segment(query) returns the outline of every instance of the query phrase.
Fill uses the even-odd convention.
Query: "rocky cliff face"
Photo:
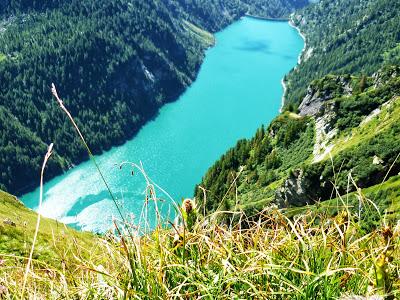
[[[304,116],[313,117],[315,124],[315,139],[312,163],[322,161],[330,152],[334,146],[333,141],[338,132],[334,125],[337,117],[336,112],[336,104],[331,100],[339,96],[349,96],[353,93],[353,88],[351,84],[351,77],[347,76],[339,76],[329,75],[321,79],[315,81],[308,87],[306,95],[298,108],[300,116]],[[318,195],[313,192],[312,182],[304,174],[304,170],[300,168],[293,171],[277,191],[275,197],[275,201],[280,207],[301,206],[314,203],[318,199]]]
[[[400,89],[399,75],[400,67],[393,66],[381,69],[370,77],[328,76],[311,84],[299,108],[299,115],[311,117],[315,123],[315,137],[313,155],[309,160],[301,166],[294,169],[284,181],[276,192],[275,201],[280,207],[286,207],[304,205],[326,199],[333,190],[332,181],[337,185],[335,172],[342,172],[342,188],[346,183],[348,174],[352,174],[356,179],[365,176],[363,180],[358,179],[358,186],[366,186],[382,179],[392,163],[388,163],[389,155],[386,159],[382,158],[388,150],[382,144],[391,143],[396,130],[395,120],[398,116],[395,109]],[[371,128],[376,131],[376,136],[370,136]],[[332,170],[336,164],[336,171]]]
[[[338,96],[350,96],[353,91],[351,84],[351,78],[348,76],[338,76],[330,75],[315,81],[308,87],[306,96],[303,99],[299,107],[299,114],[302,116],[318,116],[324,113],[323,109],[325,104],[330,100]]]
[[[391,80],[399,76],[400,76],[400,66],[392,66],[379,70],[372,75],[374,88],[378,88],[381,87],[386,84]]]
[[[301,206],[312,203],[312,202],[307,193],[306,183],[304,179],[304,173],[302,169],[295,170],[277,191],[275,197],[275,201],[277,205],[281,208],[293,206]]]

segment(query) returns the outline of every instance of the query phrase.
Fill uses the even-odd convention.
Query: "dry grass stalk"
[[[45,168],[47,163],[49,159],[52,154],[53,147],[53,143],[52,142],[49,146],[42,165],[40,179],[40,193],[39,200],[38,213],[36,225],[31,249],[27,263],[24,277],[21,295],[21,299],[25,298],[24,297],[25,290],[28,276],[30,269],[31,264],[32,262],[32,258],[38,233],[40,224],[41,214],[41,208],[43,197],[43,181]]]

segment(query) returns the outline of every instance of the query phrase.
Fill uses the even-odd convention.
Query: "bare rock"
[[[400,67],[398,66],[392,66],[385,68],[381,69],[372,75],[372,77],[374,81],[373,86],[374,84],[374,88],[378,88],[383,85],[385,84],[393,78],[399,77],[400,73]]]
[[[303,169],[295,170],[277,191],[275,196],[276,204],[280,207],[297,206],[306,204],[310,202],[306,191],[303,173]]]
[[[313,82],[307,89],[307,93],[299,107],[299,114],[302,116],[318,116],[323,114],[325,105],[329,100],[333,99],[339,95],[344,95],[348,96],[352,94],[351,78],[347,76],[339,76],[329,75],[321,79]]]

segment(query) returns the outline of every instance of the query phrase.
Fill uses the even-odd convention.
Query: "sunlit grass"
[[[34,261],[35,274],[27,283],[26,296],[48,299],[70,298],[145,299],[335,299],[346,294],[388,294],[399,298],[400,252],[400,227],[381,227],[365,235],[360,233],[356,217],[343,209],[334,217],[309,211],[292,219],[288,218],[278,210],[265,211],[257,222],[248,221],[242,213],[238,216],[241,222],[231,226],[218,222],[221,216],[232,214],[228,212],[220,212],[204,217],[195,209],[186,215],[194,217],[195,223],[189,232],[187,221],[169,228],[157,227],[152,233],[141,236],[132,235],[121,228],[105,236],[93,237],[96,251],[81,247],[71,247],[68,260],[57,267],[40,261]],[[11,256],[1,257],[5,261],[0,268],[0,284],[8,288],[4,298],[10,298],[20,293],[20,281],[24,273],[25,261]],[[49,243],[57,242],[55,236]],[[60,258],[64,255],[61,250]]]

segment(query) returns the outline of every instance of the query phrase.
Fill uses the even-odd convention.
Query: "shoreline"
[[[300,28],[295,25],[291,19],[289,19],[288,24],[289,22],[289,26],[290,26],[295,29],[296,29],[299,34],[303,40],[304,42],[304,46],[302,50],[299,55],[298,59],[298,63],[296,64],[300,65],[302,61],[302,57],[306,50],[307,46],[306,38],[304,34],[301,32]]]
[[[297,30],[298,34],[300,35],[304,42],[304,44],[303,48],[298,57],[297,64],[294,68],[294,70],[302,63],[302,59],[303,55],[306,51],[307,47],[306,36],[301,32],[300,28],[296,26],[293,22],[291,18],[289,18],[288,22],[289,26]],[[281,80],[281,84],[283,88],[283,94],[281,100],[281,106],[279,112],[282,113],[285,102],[287,87],[286,82],[283,77]]]
[[[289,20],[289,18],[278,18],[266,17],[258,16],[246,13],[244,16],[245,17],[247,17],[257,19],[269,21],[284,22],[288,22]]]

